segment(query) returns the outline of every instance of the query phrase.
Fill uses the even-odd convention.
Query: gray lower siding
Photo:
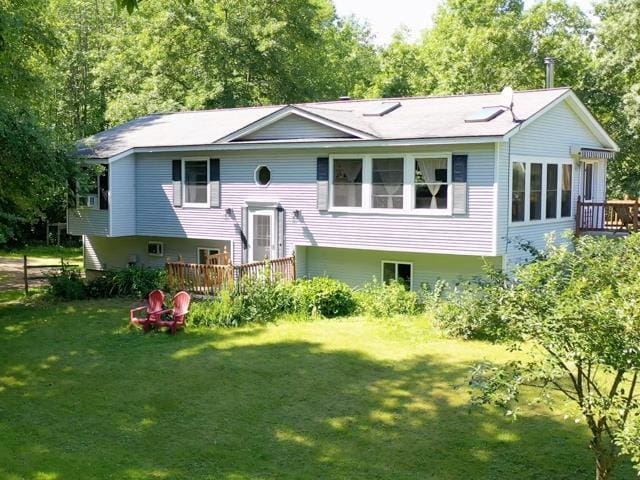
[[[327,276],[341,280],[353,287],[359,287],[375,279],[381,280],[382,261],[395,261],[413,263],[413,290],[419,290],[422,283],[432,285],[440,278],[452,283],[462,280],[482,275],[484,266],[488,264],[499,268],[502,263],[501,257],[491,257],[438,254],[425,254],[421,253],[317,247],[298,247],[298,256],[304,255],[304,271],[302,265],[298,264],[298,269],[299,276],[313,277],[318,276]]]
[[[192,263],[197,262],[197,249],[201,247],[212,248],[217,248],[222,252],[226,246],[229,251],[231,247],[229,242],[218,240],[206,240],[159,237],[155,236],[143,237],[124,237],[110,238],[85,236],[84,241],[84,252],[85,268],[89,270],[106,270],[122,268],[126,267],[131,259],[142,265],[154,267],[164,267],[167,256],[175,261],[180,254],[185,262]],[[161,257],[148,255],[147,248],[149,241],[162,241],[165,253]]]

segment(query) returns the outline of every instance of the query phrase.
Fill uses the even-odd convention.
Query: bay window
[[[572,211],[572,164],[567,162],[547,160],[547,162],[520,160],[524,157],[518,157],[518,160],[512,163],[511,184],[511,222],[518,222],[552,220],[561,217],[571,217]]]
[[[362,186],[363,160],[358,158],[352,159],[334,159],[333,166],[333,194],[332,205],[338,207],[362,207]]]
[[[414,189],[415,187],[415,209],[446,209],[448,206],[448,158],[417,158],[415,161]]]
[[[185,205],[199,206],[204,205],[208,206],[208,160],[184,160],[184,201]]]
[[[404,162],[404,158],[372,158],[372,208],[403,209]]]

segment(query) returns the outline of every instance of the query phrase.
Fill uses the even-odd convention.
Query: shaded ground
[[[5,257],[0,257],[0,291],[16,290],[20,290],[24,289],[23,259],[19,258]],[[36,268],[28,270],[29,282],[29,287],[39,287],[46,284],[44,277],[46,273],[50,273],[55,270],[49,268],[45,269]],[[29,258],[28,265],[53,265],[59,263],[61,259],[33,258]]]
[[[480,342],[465,342],[438,338],[426,321],[375,322],[362,319],[285,323],[245,329],[192,331],[173,337],[165,334],[130,332],[125,326],[130,301],[77,301],[48,307],[0,306],[0,478],[29,479],[115,478],[120,479],[468,479],[592,479],[593,471],[585,427],[562,420],[562,411],[547,416],[546,410],[528,410],[514,423],[493,409],[473,410],[468,406],[467,380],[471,364],[484,358],[500,362],[509,356],[503,349]],[[616,479],[635,478],[627,465],[621,466]]]

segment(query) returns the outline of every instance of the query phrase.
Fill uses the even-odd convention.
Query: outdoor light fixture
[[[233,215],[233,209],[231,208],[227,208],[225,212],[226,212],[226,215],[231,216]]]
[[[300,219],[302,213],[301,210],[297,209],[293,211],[293,214],[294,218],[299,219]]]

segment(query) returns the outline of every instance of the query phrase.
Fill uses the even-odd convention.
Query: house
[[[119,268],[131,263],[162,266],[167,256],[198,264],[208,255],[227,250],[236,264],[295,254],[298,276],[330,275],[357,286],[373,279],[402,279],[414,288],[439,278],[452,279],[479,274],[486,263],[505,268],[525,258],[514,240],[526,240],[541,248],[547,233],[574,230],[578,196],[588,203],[605,201],[607,163],[618,147],[569,88],[552,88],[539,90],[466,95],[367,100],[342,100],[326,102],[147,115],[82,140],[79,152],[90,162],[105,166],[98,179],[76,195],[76,203],[68,211],[68,231],[84,237],[84,263],[87,271]]]

